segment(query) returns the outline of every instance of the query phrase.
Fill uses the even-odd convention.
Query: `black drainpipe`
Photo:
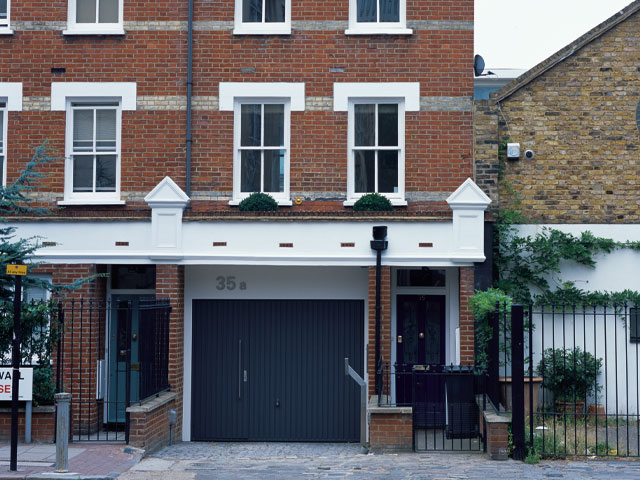
[[[187,103],[186,110],[187,120],[186,143],[186,195],[191,198],[191,162],[192,140],[192,118],[191,114],[192,106],[192,90],[193,84],[192,77],[193,43],[193,18],[194,0],[189,0],[188,5],[188,54],[187,77]]]
[[[381,322],[381,303],[380,299],[381,279],[381,258],[382,252],[388,248],[388,242],[386,241],[387,233],[387,226],[373,226],[373,239],[370,243],[372,249],[376,251],[376,294],[375,317],[375,392],[380,402],[382,391],[382,360],[380,352]]]

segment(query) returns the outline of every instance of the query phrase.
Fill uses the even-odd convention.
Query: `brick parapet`
[[[411,450],[413,447],[413,440],[412,413],[387,413],[377,412],[370,414],[370,424],[369,428],[370,436],[370,446],[372,450]]]

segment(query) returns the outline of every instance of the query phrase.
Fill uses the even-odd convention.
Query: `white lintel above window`
[[[136,110],[136,98],[137,86],[135,82],[53,82],[51,85],[51,111],[66,111],[67,98],[71,97],[76,98],[116,98],[121,99],[121,109],[125,111]]]
[[[404,102],[404,111],[420,111],[420,82],[353,83],[347,82],[342,83],[334,83],[334,111],[348,111],[349,99],[362,99],[371,98],[378,99],[382,98],[391,99],[402,99]]]
[[[291,0],[235,0],[235,24],[233,33],[236,35],[289,35],[291,32]]]
[[[305,111],[305,83],[254,82],[221,82],[219,85],[219,109],[222,111],[234,111],[234,102],[236,98],[290,98],[291,111]]]
[[[68,0],[68,14],[67,29],[63,31],[63,35],[123,35],[125,32],[123,26],[123,0]]]
[[[414,32],[406,27],[406,0],[349,0],[349,27],[345,32],[346,35],[410,35]]]

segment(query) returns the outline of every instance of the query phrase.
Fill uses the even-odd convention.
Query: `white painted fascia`
[[[459,188],[447,198],[447,202],[452,210],[463,209],[478,209],[485,210],[492,200],[476,185],[471,178],[468,178]]]
[[[0,82],[0,98],[6,98],[7,102],[7,111],[22,111],[23,107],[22,106],[23,90],[21,82]]]
[[[151,208],[162,207],[170,207],[183,208],[190,202],[190,198],[182,190],[169,176],[166,176],[144,199]]]
[[[219,111],[234,111],[234,100],[237,98],[257,98],[261,99],[276,98],[290,98],[291,111],[305,111],[305,83],[267,82],[221,82],[219,85]]]
[[[53,82],[51,85],[51,111],[66,111],[66,98],[117,98],[121,99],[121,106],[122,110],[128,110],[132,111],[136,110],[137,86],[136,82]]]
[[[370,98],[374,99],[385,98],[404,99],[405,111],[420,111],[420,82],[368,82],[360,83],[344,82],[342,83],[334,83],[334,111],[348,111],[349,99],[358,98]]]

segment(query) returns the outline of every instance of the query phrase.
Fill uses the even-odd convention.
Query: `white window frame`
[[[399,22],[357,22],[357,0],[349,0],[349,26],[345,33],[347,35],[364,35],[379,34],[402,35],[411,35],[414,31],[406,27],[406,6],[407,0],[399,0]],[[379,15],[379,7],[378,12]]]
[[[22,111],[22,82],[7,82],[5,83],[0,83],[0,102],[4,103],[5,107],[0,110],[0,115],[4,115],[3,130],[3,142],[4,148],[3,152],[4,163],[1,181],[3,186],[6,186],[7,171],[8,161],[7,157],[8,131],[8,127],[9,117],[8,112],[17,111]]]
[[[121,182],[121,147],[122,113],[122,99],[118,97],[96,97],[92,98],[82,97],[78,98],[74,97],[67,97],[66,102],[66,130],[65,153],[65,187],[64,202],[57,202],[62,205],[79,204],[83,205],[90,204],[125,204],[120,198]],[[73,114],[74,104],[80,104],[88,106],[97,105],[102,103],[117,103],[116,112],[116,147],[115,152],[107,152],[116,155],[116,183],[114,192],[73,192]]]
[[[7,0],[7,16],[6,20],[4,20],[0,19],[0,35],[14,34],[13,33],[13,29],[12,31],[10,22],[11,18],[11,0]]]
[[[63,31],[63,35],[121,35],[125,34],[123,23],[123,6],[124,0],[118,0],[118,16],[119,22],[115,23],[76,23],[76,0],[68,0],[68,14],[67,29]]]
[[[405,200],[405,103],[403,98],[382,98],[350,98],[348,108],[348,146],[347,199],[344,203],[345,206],[352,206],[358,199],[367,194],[373,192],[355,192],[355,150],[359,150],[368,149],[377,151],[384,150],[395,150],[395,148],[383,147],[361,147],[355,146],[355,105],[368,104],[378,105],[381,104],[398,104],[398,192],[377,192],[389,199],[393,205],[401,206],[408,204]],[[376,160],[375,165],[375,190],[378,191],[378,163]],[[377,143],[377,119],[378,117],[376,113],[376,145]]]
[[[8,130],[7,126],[8,120],[8,114],[7,101],[6,97],[0,97],[0,116],[2,116],[2,123],[3,127],[0,133],[2,141],[0,148],[0,157],[2,158],[2,162],[1,169],[2,167],[1,184],[2,186],[6,186],[7,164],[7,134]]]
[[[243,22],[243,0],[235,0],[235,24],[233,33],[236,35],[268,34],[279,35],[287,35],[291,34],[291,0],[285,0],[285,22]],[[263,10],[263,19],[264,17],[264,8]]]
[[[220,82],[219,87],[219,110],[224,111],[234,111],[234,139],[233,146],[234,150],[233,157],[234,164],[233,195],[230,205],[238,205],[241,200],[251,193],[240,193],[240,161],[239,157],[240,133],[240,112],[239,103],[279,103],[288,102],[289,107],[285,109],[285,141],[287,152],[285,160],[285,192],[276,196],[270,193],[278,202],[279,206],[291,206],[290,189],[290,112],[305,110],[305,83],[251,82]]]
[[[288,206],[292,205],[290,197],[290,123],[291,101],[290,97],[272,97],[266,98],[236,97],[234,103],[234,156],[233,179],[233,199],[229,205],[237,205],[245,198],[255,192],[241,192],[241,150],[247,147],[241,147],[240,143],[241,135],[241,106],[245,104],[259,104],[263,106],[269,104],[284,104],[284,146],[279,148],[285,150],[284,167],[284,187],[283,192],[263,192],[271,196],[277,201],[280,206]],[[263,181],[264,161],[261,161],[261,192],[263,188]],[[261,120],[261,129],[264,130],[264,115]],[[255,147],[255,149],[266,150],[264,147]],[[264,141],[264,135],[260,136]]]

